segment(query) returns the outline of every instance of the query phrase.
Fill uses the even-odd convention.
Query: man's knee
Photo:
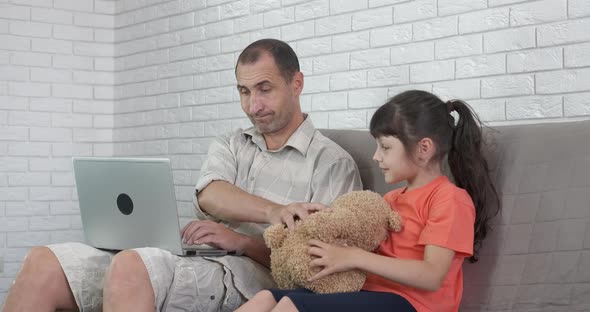
[[[151,285],[147,269],[140,255],[135,250],[124,250],[115,255],[113,258],[105,276],[104,285],[104,291],[113,295],[113,291],[118,292],[128,287],[135,287],[139,286],[144,287],[149,287],[151,290]]]
[[[7,307],[28,307],[23,310],[33,310],[31,305],[41,305],[45,309],[53,309],[64,308],[68,310],[76,309],[76,303],[70,289],[63,269],[58,259],[52,251],[46,247],[33,247],[26,256],[23,262],[23,265],[15,280],[8,297],[6,301],[12,300],[10,304],[7,303]]]
[[[55,278],[64,274],[61,265],[53,252],[48,247],[33,247],[25,257],[22,268],[19,274],[19,277],[31,277],[41,282],[44,281],[51,281]]]
[[[154,306],[154,293],[146,267],[141,257],[136,251],[131,250],[127,250],[121,252],[114,256],[105,276],[103,291],[103,304],[106,310],[128,310],[128,305],[132,304],[139,310],[145,311],[149,310],[153,311]]]
[[[111,282],[126,281],[132,281],[128,279],[135,279],[141,277],[142,273],[146,273],[147,275],[147,270],[143,261],[137,252],[132,250],[125,250],[120,252],[114,256],[108,269],[105,278],[105,285]]]

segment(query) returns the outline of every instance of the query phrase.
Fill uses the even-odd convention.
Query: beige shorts
[[[169,312],[176,311],[234,311],[247,299],[236,289],[231,271],[219,263],[202,257],[180,257],[163,250],[155,248],[140,248],[135,250],[141,257],[147,269],[154,290],[156,310]],[[97,249],[80,243],[66,243],[46,246],[55,254],[63,269],[79,309],[83,312],[94,311],[102,311],[102,294],[104,275],[115,253]]]

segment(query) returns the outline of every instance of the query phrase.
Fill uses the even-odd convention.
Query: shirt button
[[[214,300],[215,298],[215,296],[213,295],[209,297],[211,298],[209,299]]]

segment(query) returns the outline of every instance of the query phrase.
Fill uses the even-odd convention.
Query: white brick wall
[[[113,44],[109,40],[114,34],[115,1],[83,0],[16,0],[0,2],[0,208],[0,255],[5,256],[5,272],[0,274],[0,304],[25,254],[31,246],[75,240],[83,241],[71,162],[71,156],[112,155],[112,147],[105,149],[111,152],[104,154],[104,142],[112,146],[113,96],[114,73]]]
[[[590,114],[590,1],[583,0],[213,0],[150,0],[0,0],[0,180],[0,247],[10,268],[17,267],[30,245],[82,239],[70,159],[73,155],[142,155],[171,157],[182,217],[191,216],[188,192],[196,178],[211,138],[218,133],[249,125],[239,106],[233,69],[239,51],[252,41],[269,36],[288,41],[297,52],[306,78],[302,105],[319,128],[366,128],[373,112],[388,97],[411,88],[433,91],[446,99],[457,97],[468,101],[486,122],[512,123],[589,118]],[[14,269],[0,277],[0,301],[13,273]]]

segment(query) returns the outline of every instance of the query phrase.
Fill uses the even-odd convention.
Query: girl
[[[391,311],[457,311],[462,297],[463,283],[462,265],[464,258],[470,257],[472,262],[476,261],[477,252],[490,227],[489,220],[499,212],[499,198],[490,178],[487,162],[482,154],[482,135],[478,120],[467,104],[457,100],[446,102],[427,92],[414,90],[402,93],[394,97],[376,111],[370,122],[370,130],[377,142],[377,149],[373,157],[381,169],[387,183],[407,182],[407,187],[389,192],[383,198],[402,215],[404,229],[399,233],[394,233],[372,253],[353,247],[329,245],[315,240],[310,241],[309,253],[314,257],[310,264],[319,270],[310,280],[314,280],[336,272],[357,269],[366,271],[368,276],[362,291],[353,293],[315,294],[305,290],[262,290],[238,311]],[[443,175],[441,167],[446,154],[455,184]],[[456,125],[452,111],[457,113],[459,118]]]

